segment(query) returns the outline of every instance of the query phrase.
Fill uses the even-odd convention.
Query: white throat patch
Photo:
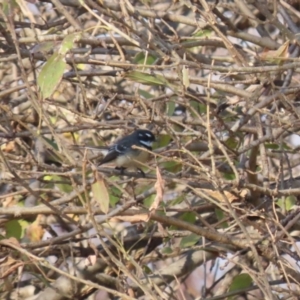
[[[150,147],[152,147],[153,142],[152,141],[148,141],[140,140],[139,142],[143,145],[149,148]]]

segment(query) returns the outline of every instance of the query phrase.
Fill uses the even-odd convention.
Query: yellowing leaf
[[[37,79],[37,82],[41,92],[43,99],[44,99],[51,96],[60,82],[64,72],[66,65],[64,58],[61,54],[55,53],[50,58],[42,68],[42,69]]]
[[[105,184],[103,178],[98,178],[96,182],[92,185],[92,190],[94,198],[97,200],[100,206],[100,209],[106,214],[108,213],[109,209],[109,201],[110,201],[108,192]]]

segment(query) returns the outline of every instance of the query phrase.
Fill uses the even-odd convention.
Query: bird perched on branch
[[[154,141],[156,140],[154,135],[151,131],[142,129],[138,129],[130,134],[116,141],[113,145],[108,148],[108,152],[104,158],[100,161],[99,166],[110,162],[114,162],[116,166],[116,169],[123,171],[127,168],[134,168],[140,171],[144,175],[145,175],[141,168],[145,162],[149,159],[149,154],[147,150],[152,150],[152,146]],[[80,149],[86,149],[98,151],[103,151],[103,148],[88,146],[82,146],[74,145],[73,148]],[[145,148],[146,152],[141,149],[136,149],[134,146]]]

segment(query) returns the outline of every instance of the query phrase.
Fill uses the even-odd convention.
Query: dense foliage
[[[300,299],[300,273],[297,263],[300,259],[300,251],[297,241],[298,231],[300,183],[298,178],[300,159],[298,147],[299,143],[299,55],[300,7],[298,1],[194,0],[113,0],[11,0],[0,3],[0,226],[0,299],[254,299]],[[138,128],[147,128],[156,135],[157,141],[149,162],[144,167],[145,176],[135,170],[126,170],[124,175],[111,164],[97,166],[104,152],[73,149],[73,145],[96,145],[103,149]]]

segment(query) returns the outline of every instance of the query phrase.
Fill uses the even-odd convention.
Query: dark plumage
[[[113,145],[109,147],[107,155],[100,161],[99,165],[101,165],[114,161],[117,168],[123,170],[127,168],[137,168],[142,172],[141,168],[143,163],[147,161],[149,157],[149,152],[137,149],[133,149],[132,146],[144,147],[146,149],[152,151],[152,145],[155,140],[155,136],[151,131],[142,129],[138,129],[129,135],[122,138],[116,141]],[[103,148],[86,146],[80,146],[77,148],[83,148],[93,150],[103,150]]]

